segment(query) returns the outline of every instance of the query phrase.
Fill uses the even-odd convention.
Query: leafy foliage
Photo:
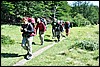
[[[97,6],[95,6],[91,4],[89,5],[90,2],[89,1],[85,2],[87,1],[83,2],[85,1],[75,1],[73,4],[72,11],[71,9],[72,15],[72,17],[76,16],[78,13],[83,15],[83,17],[89,21],[91,21],[89,22],[93,25],[98,23],[97,22],[99,19],[99,7]],[[73,16],[73,14],[74,14],[74,15]]]
[[[15,42],[15,40],[13,40],[8,36],[1,35],[1,44],[7,45],[10,44],[14,44]]]
[[[70,46],[73,47],[84,49],[91,51],[93,51],[99,49],[99,43],[94,41],[88,41],[82,40],[84,41],[80,41],[76,42],[74,45]]]
[[[82,16],[81,14],[77,14],[74,18],[75,19],[73,19],[75,24],[74,25],[79,27],[80,26],[85,26],[90,24],[90,21],[89,21]]]
[[[90,5],[89,6],[89,2],[79,1],[75,1],[75,4],[74,2],[72,7],[66,2],[68,1],[2,1],[1,4],[1,19],[2,23],[6,22],[7,23],[12,23],[10,24],[14,23],[12,22],[17,23],[17,19],[19,15],[22,17],[26,16],[37,17],[41,17],[43,16],[48,18],[52,18],[51,21],[55,16],[58,20],[59,19],[66,21],[74,22],[74,24],[77,24],[73,26],[84,26],[88,24],[93,24],[91,25],[97,24],[97,22],[99,18],[99,8],[98,6]],[[85,21],[87,22],[84,22]]]

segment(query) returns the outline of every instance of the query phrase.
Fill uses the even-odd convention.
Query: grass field
[[[99,42],[99,25],[95,25],[93,26],[79,27],[75,27],[71,28],[71,31],[69,36],[64,40],[56,44],[51,48],[44,52],[40,55],[26,63],[24,66],[99,66],[99,59],[95,59],[95,57],[99,56],[99,48],[98,50],[90,51],[85,50],[78,48],[71,48],[70,50],[70,47],[76,43],[76,42],[85,40],[87,41],[89,40]],[[10,38],[15,40],[15,44],[11,45],[5,45],[1,44],[1,66],[11,66],[13,65],[20,60],[24,58],[23,55],[26,54],[26,51],[20,46],[22,38],[20,30],[20,26],[8,25],[2,25],[1,28],[1,35],[6,35],[12,37]],[[42,45],[41,47],[40,42],[38,35],[35,36],[33,42],[35,42],[36,45],[33,44],[32,49],[33,47],[33,52],[37,51],[37,50],[50,44],[53,42],[52,37],[51,29],[51,25],[49,25],[47,30],[45,34],[45,41],[44,45]]]

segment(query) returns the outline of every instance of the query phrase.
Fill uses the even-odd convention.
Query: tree
[[[90,21],[92,23],[90,24],[95,24],[95,23],[99,18],[99,7],[93,5],[89,5],[89,0],[88,2],[86,1],[76,1],[73,3],[73,7],[69,6],[67,2],[68,1],[2,1],[1,4],[1,21],[9,23],[16,22],[14,23],[19,22],[15,20],[19,17],[29,16],[34,17],[45,17],[49,18],[48,17],[52,19],[55,18],[59,19],[60,20],[65,20],[63,21],[70,20],[68,21],[72,22],[76,19],[72,19],[79,14],[81,14],[81,16],[84,16],[82,17]]]
[[[99,19],[99,8],[97,6],[93,6],[92,3],[89,7],[89,11],[87,19],[92,23],[90,24],[96,24],[96,23]]]
[[[66,18],[70,17],[70,12],[71,8],[66,1],[60,1],[58,4],[56,12],[56,17],[57,15],[58,19],[61,19],[67,21],[65,20],[70,20]]]
[[[82,16],[82,15],[78,13],[74,18],[74,26],[79,26],[77,27],[89,25],[90,23],[90,21],[89,21]]]
[[[98,6],[94,6],[93,4],[89,5],[90,2],[88,1],[75,1],[73,4],[73,6],[71,10],[71,14],[72,18],[76,16],[78,13],[82,15],[83,17],[91,22],[91,24],[95,24],[97,21],[99,17],[99,10]]]
[[[15,15],[13,9],[14,11],[15,6],[14,8],[14,4],[10,3],[12,2],[2,1],[1,4],[1,21],[8,22],[8,21],[11,22],[11,18],[13,18],[11,16]]]

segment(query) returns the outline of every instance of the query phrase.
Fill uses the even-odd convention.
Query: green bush
[[[1,44],[14,44],[15,42],[15,40],[13,40],[8,36],[1,35]]]
[[[87,41],[83,40],[85,41],[79,41],[75,43],[75,44],[71,46],[71,48],[75,47],[87,50],[92,51],[99,49],[99,43],[94,41]]]
[[[89,21],[82,16],[83,15],[78,13],[73,19],[74,23],[74,26],[79,26],[77,27],[85,26],[91,24],[90,21]]]
[[[99,31],[95,31],[96,34],[99,34]]]

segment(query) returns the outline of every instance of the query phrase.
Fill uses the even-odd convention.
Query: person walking
[[[57,21],[56,17],[55,19],[54,17],[52,24],[51,23],[52,27],[52,36],[53,34],[52,38],[53,40],[56,36],[55,29]]]
[[[41,41],[41,45],[45,44],[44,43],[44,32],[46,31],[46,27],[43,22],[41,22],[40,18],[37,18],[37,22],[36,29],[36,33],[37,35],[37,31],[39,27],[39,37]]]
[[[70,23],[71,22],[67,21],[65,23],[65,28],[66,36],[68,36],[70,32]]]
[[[60,20],[61,30],[61,36],[64,37],[66,36],[63,34],[64,30],[64,21],[62,20]]]
[[[60,20],[58,20],[55,26],[55,34],[58,40],[59,43],[60,40],[60,36],[63,28],[60,22]]]
[[[28,22],[27,18],[23,17],[25,18],[22,19],[23,23],[21,26],[22,38],[23,36],[22,40],[22,44],[21,45],[26,51],[27,49],[27,55],[26,53],[25,58],[29,60],[30,58],[31,60],[32,54],[32,45],[33,37],[32,33],[34,33],[34,30],[32,24],[29,22]]]

